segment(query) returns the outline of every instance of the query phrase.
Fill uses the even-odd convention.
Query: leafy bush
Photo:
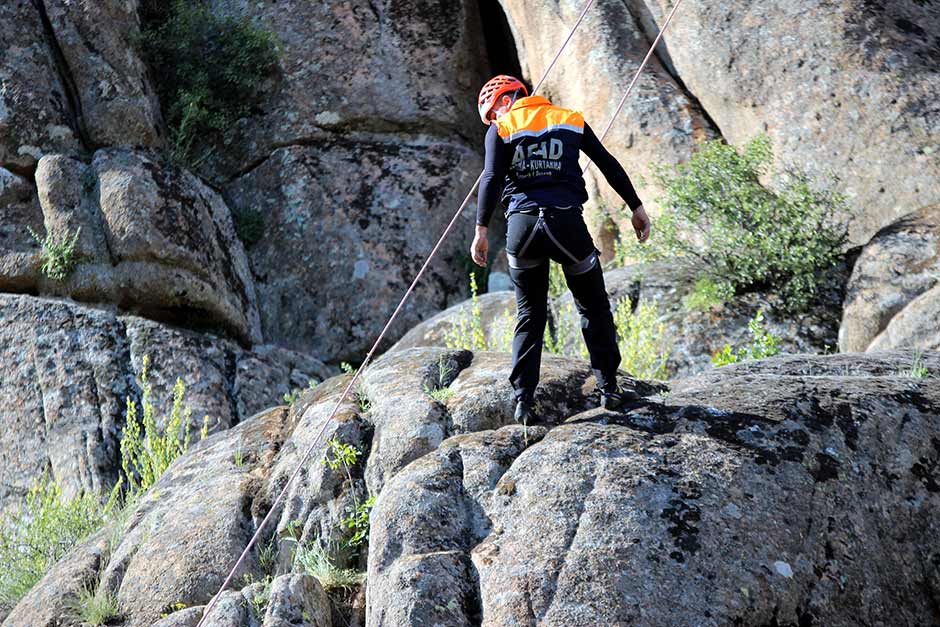
[[[665,335],[665,325],[658,321],[657,308],[653,303],[641,302],[633,312],[629,297],[623,297],[617,303],[614,313],[614,319],[622,361],[620,366],[627,370],[632,376],[643,379],[664,379],[668,376],[666,366],[671,350]]]
[[[60,486],[48,474],[43,474],[31,486],[23,502],[0,520],[0,563],[4,564],[0,572],[0,608],[11,608],[32,588],[52,565],[70,551],[77,544],[100,527],[112,513],[116,502],[112,499],[103,504],[99,494],[83,493],[71,499],[64,499]]]
[[[375,500],[373,495],[362,502],[356,492],[356,486],[351,473],[352,468],[361,454],[360,450],[354,446],[342,442],[335,437],[328,442],[328,449],[320,462],[333,470],[342,469],[345,475],[355,503],[346,510],[348,515],[340,522],[340,526],[352,532],[352,536],[345,541],[345,547],[353,548],[358,546],[368,539],[370,513]]]
[[[765,358],[778,354],[780,338],[772,334],[764,325],[763,311],[759,310],[748,324],[751,340],[749,344],[734,351],[729,344],[725,344],[723,348],[712,356],[711,361],[716,367],[748,360]]]
[[[244,18],[215,16],[209,7],[199,2],[175,0],[165,18],[146,27],[141,34],[140,43],[144,56],[152,68],[167,124],[170,130],[174,147],[173,157],[194,166],[210,154],[206,150],[197,155],[197,143],[207,137],[226,136],[238,119],[249,114],[251,106],[260,100],[265,78],[273,72],[278,58],[278,51],[273,33],[254,25]]]
[[[666,259],[685,264],[697,278],[707,278],[724,291],[738,293],[754,289],[773,289],[782,296],[784,309],[791,312],[805,309],[817,292],[822,271],[836,263],[847,240],[846,218],[848,213],[845,196],[834,191],[815,191],[806,176],[786,168],[777,189],[765,188],[757,178],[767,172],[773,159],[770,139],[762,133],[748,142],[742,153],[718,140],[703,143],[689,161],[672,167],[652,164],[652,176],[665,191],[657,200],[663,208],[663,215],[656,221],[654,236],[643,246],[632,240],[624,245],[625,255],[647,261]]]
[[[54,280],[63,281],[69,276],[78,260],[74,250],[80,234],[81,227],[77,228],[74,234],[70,235],[70,232],[67,228],[62,239],[56,239],[50,234],[42,239],[31,227],[27,226],[27,230],[33,238],[41,247],[40,256],[42,263],[40,270],[46,276]]]
[[[687,309],[694,310],[706,311],[712,307],[727,302],[733,295],[733,290],[728,283],[716,283],[711,277],[703,277],[698,279],[690,292],[684,297],[683,302]]]

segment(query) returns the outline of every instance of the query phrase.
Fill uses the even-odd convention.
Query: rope
[[[220,588],[207,605],[196,627],[202,627],[214,606],[257,541],[276,508],[286,495],[301,470],[317,447],[321,437],[369,362],[394,321],[447,236],[450,232],[477,189],[483,174],[481,172],[428,256],[417,274],[398,304],[369,351],[366,357],[345,388],[329,416],[323,423],[292,474],[271,505],[270,508],[222,584]],[[588,0],[579,17],[553,59],[534,88],[533,94],[539,89],[569,43],[595,0]]]
[[[482,176],[481,172],[421,267],[419,271],[396,307],[363,361],[343,391],[330,415],[323,423],[292,474],[273,502],[270,508],[218,591],[207,605],[196,627],[202,627],[206,619],[236,572],[260,537],[263,530],[273,514],[277,506],[285,496],[301,470],[317,447],[324,432],[375,353],[378,347],[427,268],[477,189]],[[677,1],[620,101],[618,106],[600,137],[601,141],[606,137],[614,121],[621,111],[629,94],[682,1]],[[575,23],[540,79],[531,92],[537,92],[569,43],[595,0],[588,0]],[[589,161],[583,172],[591,165]]]

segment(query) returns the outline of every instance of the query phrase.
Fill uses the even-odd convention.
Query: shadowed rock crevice
[[[716,133],[718,137],[707,137],[701,134],[696,138],[700,140],[720,138],[724,141],[724,135],[716,122],[709,114],[701,102],[688,87],[682,79],[671,58],[666,43],[669,37],[663,36],[658,44],[653,54],[681,92],[691,103],[690,108],[702,117],[709,126]],[[651,46],[659,33],[659,28],[644,0],[624,0],[625,6],[639,27],[639,32],[645,37],[647,49]],[[682,19],[678,11],[673,20]]]
[[[70,119],[70,125],[80,140],[85,150],[89,151],[93,149],[93,144],[87,132],[83,117],[81,99],[78,88],[48,15],[44,0],[31,0],[39,13],[47,45],[53,57],[58,75],[63,87],[68,103],[67,113]]]
[[[479,7],[488,62],[491,75],[505,74],[517,77],[523,80],[522,71],[518,56],[517,47],[508,19],[498,0],[478,0]]]

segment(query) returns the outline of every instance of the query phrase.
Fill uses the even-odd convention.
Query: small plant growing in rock
[[[465,309],[452,327],[445,333],[444,340],[445,345],[449,348],[472,350],[487,350],[487,343],[482,324],[482,315],[479,301],[477,284],[475,274],[470,273],[469,277],[471,294],[469,308]]]
[[[844,195],[831,190],[815,191],[806,176],[787,168],[778,179],[782,182],[773,189],[760,184],[759,177],[768,172],[773,159],[770,138],[761,133],[748,142],[742,152],[718,140],[703,143],[688,162],[674,166],[652,165],[653,177],[665,193],[657,200],[664,210],[656,223],[654,237],[644,245],[628,239],[626,256],[648,261],[664,260],[683,265],[695,278],[708,278],[726,294],[761,289],[773,290],[781,294],[784,310],[791,312],[805,309],[817,294],[824,271],[836,263],[847,240],[846,218],[850,214]]]
[[[908,376],[914,378],[924,378],[929,375],[929,371],[923,363],[923,355],[924,351],[921,349],[915,349],[913,356],[911,368],[905,373]]]
[[[174,388],[172,406],[161,433],[156,417],[156,409],[152,402],[152,387],[148,380],[149,356],[144,355],[140,380],[142,390],[141,403],[142,419],[138,419],[137,404],[128,396],[127,401],[126,423],[120,444],[121,461],[128,490],[132,493],[145,491],[152,486],[174,460],[187,450],[190,442],[191,410],[183,405],[185,386],[181,378],[177,378]],[[206,436],[208,429],[208,415],[203,420],[202,438]]]
[[[353,532],[352,536],[347,540],[347,544],[352,547],[358,546],[368,539],[370,527],[370,514],[375,502],[375,496],[373,495],[354,507],[347,509],[348,516],[340,523]]]
[[[748,328],[752,338],[749,344],[737,350],[732,349],[729,344],[725,344],[722,349],[715,353],[711,359],[714,366],[721,366],[748,360],[765,358],[778,354],[780,338],[774,335],[765,327],[763,312],[759,309],[748,324]]]
[[[424,392],[433,399],[441,403],[443,403],[453,396],[454,392],[446,383],[454,369],[444,359],[443,355],[439,357],[437,380],[432,387],[426,383],[424,386]]]
[[[176,602],[166,607],[161,613],[159,617],[166,618],[171,614],[184,609],[188,607],[185,603],[181,602]]]
[[[341,588],[347,589],[361,584],[365,577],[365,573],[338,567],[331,558],[331,552],[328,547],[324,546],[319,538],[308,544],[302,544],[292,538],[288,538],[297,544],[293,560],[296,567],[317,579],[326,592]]]
[[[253,208],[234,205],[231,210],[234,227],[237,235],[246,248],[250,248],[263,238],[265,224],[263,211]]]
[[[87,626],[98,627],[106,625],[119,617],[120,613],[116,594],[101,585],[100,581],[91,587],[86,583],[73,598],[67,602],[66,606],[72,620],[80,622]]]
[[[244,586],[254,588],[244,594],[253,617],[259,621],[263,619],[270,600],[273,579],[270,574],[264,576],[260,581],[256,580],[251,574],[245,574],[242,579]]]
[[[635,377],[643,379],[665,379],[667,375],[667,363],[671,350],[665,335],[665,325],[659,321],[656,305],[648,302],[640,302],[635,311],[631,311],[632,305],[629,297],[623,297],[618,301],[613,315],[618,337],[623,367]]]
[[[363,502],[357,494],[351,470],[356,463],[361,453],[359,449],[349,444],[345,444],[334,437],[328,443],[328,449],[321,462],[333,470],[342,469],[351,491],[354,503],[351,507],[347,507],[347,517],[340,522],[340,526],[352,532],[352,536],[345,541],[346,546],[351,548],[359,545],[368,539],[370,513],[375,500],[373,495],[369,497]]]
[[[30,226],[26,227],[33,239],[41,246],[40,257],[42,263],[40,269],[43,274],[51,279],[58,281],[63,281],[70,275],[78,260],[75,250],[80,233],[81,227],[77,228],[73,235],[67,228],[61,239],[56,239],[50,234],[42,239]]]

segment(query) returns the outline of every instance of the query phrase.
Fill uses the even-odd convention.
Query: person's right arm
[[[498,134],[496,124],[491,124],[485,138],[485,147],[484,170],[479,185],[475,235],[471,248],[471,255],[475,263],[485,267],[488,247],[487,233],[489,221],[501,194],[508,165],[506,151]]]

